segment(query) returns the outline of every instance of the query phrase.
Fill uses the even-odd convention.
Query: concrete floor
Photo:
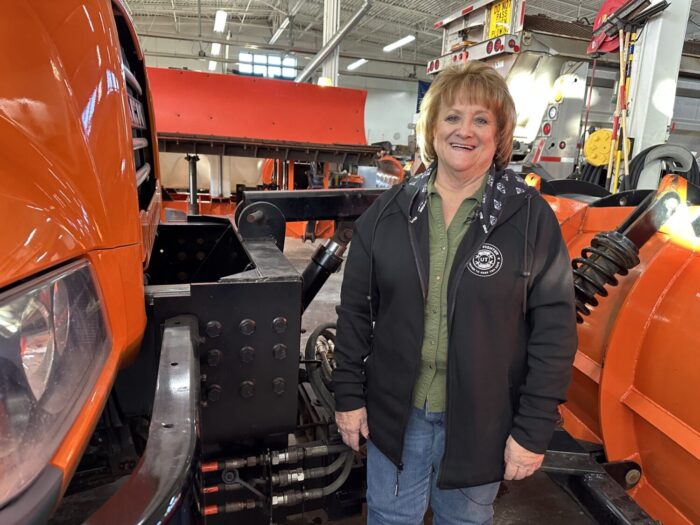
[[[537,473],[528,479],[517,482],[504,482],[495,503],[495,525],[588,525],[595,523],[577,504],[570,496],[556,485],[544,473]],[[49,525],[70,525],[81,523],[105,501],[121,485],[122,479],[114,483],[65,498]],[[342,268],[340,273],[332,275],[303,315],[302,322],[301,349],[305,347],[307,337],[319,324],[335,321],[336,317],[335,308],[339,301],[342,273]],[[299,239],[287,238],[285,246],[285,254],[294,265],[301,272],[322,240],[311,243],[302,243]],[[319,525],[327,522],[324,512],[314,512],[289,521],[294,525]],[[331,523],[335,525],[358,525],[365,522],[366,515],[359,516]],[[426,519],[426,524],[433,524],[429,514]]]
[[[504,482],[495,503],[494,525],[588,525],[595,523],[578,505],[575,500],[566,493],[545,474],[537,473],[528,479],[516,482]],[[342,271],[332,275],[304,313],[302,320],[302,350],[308,336],[315,327],[324,322],[335,321],[336,317],[335,308],[339,301],[342,276]],[[301,273],[319,244],[323,244],[324,240],[319,240],[314,243],[302,243],[299,239],[287,238],[285,245],[285,255]],[[335,523],[342,525],[352,525],[364,523],[363,516]],[[320,523],[310,518],[298,523]],[[429,518],[426,523],[432,522]]]

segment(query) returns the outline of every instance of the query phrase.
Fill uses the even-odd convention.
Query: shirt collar
[[[489,172],[487,172],[483,178],[480,186],[477,190],[471,197],[468,197],[464,200],[473,199],[477,201],[477,202],[481,202],[485,191],[486,185],[487,180]],[[438,193],[435,185],[435,181],[437,170],[434,170],[430,175],[427,184],[427,191],[429,196],[438,195]]]

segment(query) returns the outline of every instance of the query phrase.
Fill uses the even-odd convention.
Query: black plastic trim
[[[60,498],[63,475],[60,469],[49,464],[34,482],[18,497],[0,510],[0,523],[4,525],[37,525],[46,523],[53,512]]]
[[[651,193],[655,193],[655,190],[629,190],[609,195],[598,200],[591,204],[591,207],[598,207],[602,208],[607,207],[632,207],[637,206]]]
[[[580,180],[568,179],[558,179],[556,180],[542,181],[542,193],[554,195],[573,194],[577,194],[602,198],[609,196],[610,192],[601,186]]]
[[[192,316],[180,316],[166,320],[163,334],[156,393],[146,449],[138,466],[125,484],[105,504],[86,520],[89,525],[165,523],[178,516],[184,523],[188,521],[181,516],[192,512],[193,468],[196,463],[197,425],[197,401],[199,394],[199,364],[194,352],[199,338],[197,319]]]

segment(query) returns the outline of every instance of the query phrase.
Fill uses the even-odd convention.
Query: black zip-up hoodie
[[[576,344],[574,293],[569,256],[556,219],[548,204],[518,176],[507,170],[497,172],[492,168],[477,216],[478,223],[470,227],[457,250],[448,283],[448,344],[445,451],[439,472],[438,487],[448,489],[478,485],[503,479],[505,442],[509,434],[524,448],[537,453],[545,452],[558,417],[557,405],[565,400]],[[333,376],[337,411],[348,411],[367,406],[370,440],[401,470],[403,439],[412,405],[413,390],[419,369],[424,331],[424,309],[429,267],[428,213],[424,213],[427,181],[435,165],[420,178],[387,191],[357,220],[345,270],[338,315],[336,356],[337,366]]]

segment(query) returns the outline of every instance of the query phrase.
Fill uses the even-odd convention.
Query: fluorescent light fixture
[[[354,70],[367,63],[369,61],[363,58],[352,63],[347,66],[347,70],[353,71]]]
[[[386,46],[383,49],[384,52],[390,52],[403,46],[415,40],[415,35],[409,35],[405,37]]]
[[[212,43],[211,46],[211,55],[214,56],[219,56],[219,55],[221,51],[221,44],[219,43]]]
[[[208,64],[208,70],[211,71],[215,71],[217,66],[217,62],[212,60],[210,60]]]
[[[214,28],[214,32],[224,33],[227,17],[227,13],[222,10],[217,10],[215,15]]]

